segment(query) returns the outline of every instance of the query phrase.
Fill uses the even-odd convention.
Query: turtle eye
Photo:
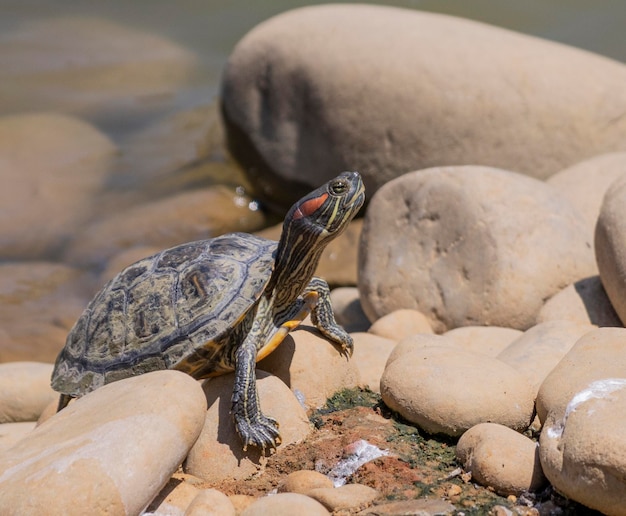
[[[342,180],[338,180],[334,182],[330,185],[330,187],[331,193],[335,195],[341,195],[345,193],[348,189],[348,185],[346,181]]]

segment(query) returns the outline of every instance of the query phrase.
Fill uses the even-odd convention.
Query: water
[[[136,204],[145,194],[145,182],[130,175],[135,172],[137,176],[168,164],[172,154],[172,147],[159,142],[128,151],[127,147],[133,136],[169,114],[218,103],[221,72],[232,48],[254,26],[273,15],[297,7],[319,3],[302,0],[247,1],[241,0],[113,0],[0,0],[0,102],[0,115],[35,110],[63,111],[63,96],[72,97],[74,92],[64,92],[56,83],[54,94],[48,99],[44,94],[33,107],[23,95],[19,102],[11,103],[12,93],[18,98],[23,84],[19,81],[2,81],[3,70],[7,79],[13,67],[21,66],[7,45],[22,26],[38,21],[67,16],[87,16],[107,19],[125,26],[161,36],[191,51],[198,60],[190,77],[179,85],[174,93],[149,99],[149,109],[127,109],[118,107],[74,113],[90,121],[119,145],[124,154],[109,185],[119,193],[108,202],[105,195],[99,209],[94,209],[95,218],[102,213]],[[444,13],[478,20],[587,49],[621,61],[626,61],[626,40],[624,33],[626,18],[626,2],[622,0],[472,0],[406,0],[375,2],[381,4]],[[189,166],[176,176],[185,188],[205,185],[212,182],[228,183],[233,188],[246,182],[224,157],[223,149],[216,149],[210,158],[215,166],[200,170]],[[159,196],[170,188],[169,182],[152,186]],[[122,197],[118,191],[136,186],[136,191]],[[46,89],[45,77],[37,86]]]

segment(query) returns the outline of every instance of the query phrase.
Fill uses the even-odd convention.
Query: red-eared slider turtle
[[[159,369],[177,369],[200,379],[235,371],[232,407],[236,427],[244,445],[274,448],[280,441],[277,422],[261,413],[256,386],[255,363],[275,349],[289,332],[310,313],[313,322],[324,336],[341,346],[342,352],[352,354],[352,338],[335,322],[329,299],[329,289],[325,280],[313,276],[321,254],[327,244],[343,231],[365,201],[364,186],[358,172],[345,172],[296,202],[287,214],[279,242],[241,233],[228,234],[216,238],[183,244],[139,261],[123,270],[94,297],[69,333],[65,347],[58,356],[52,376],[52,388],[61,393],[59,411],[72,399],[111,382]]]

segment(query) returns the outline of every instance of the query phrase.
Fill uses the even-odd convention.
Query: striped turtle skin
[[[188,243],[166,250],[132,264],[117,275],[93,298],[68,335],[65,346],[57,358],[52,376],[52,388],[61,393],[59,411],[70,401],[108,383],[155,370],[172,369],[184,371],[198,380],[235,371],[231,411],[245,450],[250,445],[273,450],[280,442],[278,423],[261,412],[256,386],[255,363],[274,350],[288,333],[310,314],[313,322],[324,336],[340,346],[342,352],[351,355],[353,347],[352,338],[334,321],[327,282],[313,275],[326,244],[342,233],[363,204],[365,197],[362,180],[358,172],[344,172],[294,204],[286,216],[279,242],[243,233],[234,233],[207,240]]]

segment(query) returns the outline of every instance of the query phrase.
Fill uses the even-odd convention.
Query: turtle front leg
[[[256,383],[255,369],[256,365],[257,351],[254,340],[248,336],[236,353],[235,379],[233,391],[231,411],[234,418],[236,429],[243,442],[243,448],[245,452],[248,445],[257,446],[265,452],[265,448],[274,449],[281,441],[278,428],[278,422],[272,418],[266,416],[261,412]]]
[[[311,319],[313,323],[325,337],[341,346],[342,352],[351,357],[354,347],[352,337],[336,322],[330,300],[330,290],[328,284],[324,279],[314,276],[304,291],[304,294],[311,292],[317,293],[318,299],[316,306],[311,310]]]

